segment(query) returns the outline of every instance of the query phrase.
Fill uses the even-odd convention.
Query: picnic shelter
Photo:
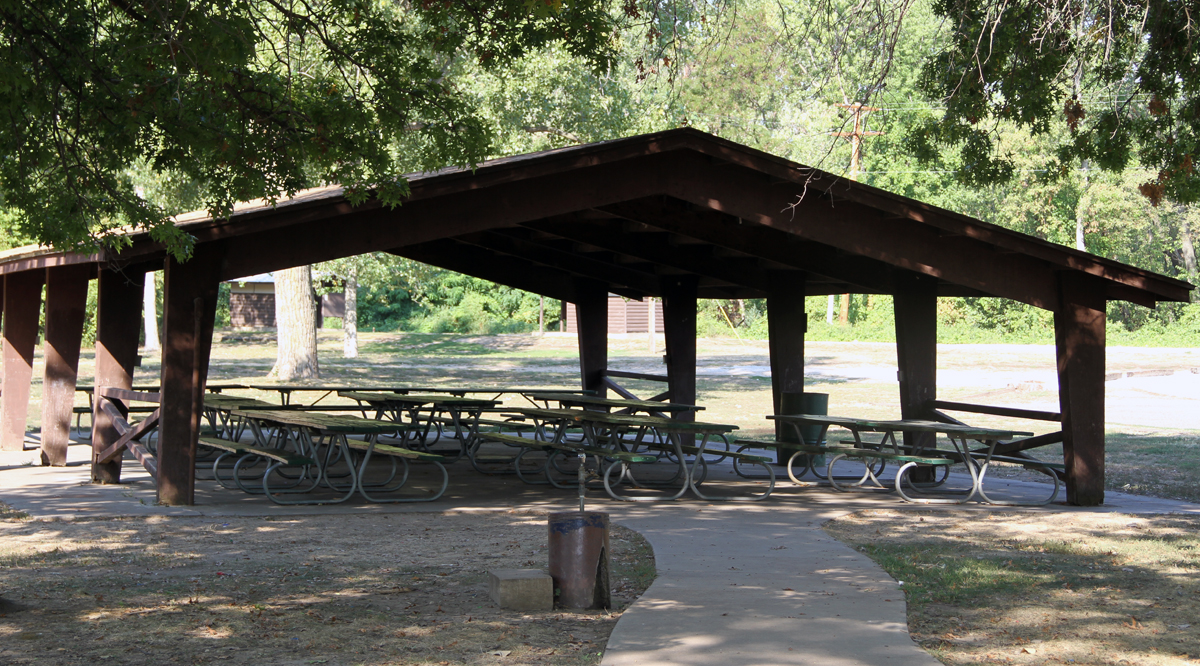
[[[666,400],[696,402],[696,299],[766,298],[769,318],[770,361],[776,413],[783,393],[804,391],[805,296],[850,293],[885,294],[894,297],[899,398],[903,418],[950,419],[943,411],[955,410],[1058,421],[1058,432],[1002,444],[999,452],[1010,455],[1062,441],[1069,503],[1091,506],[1103,502],[1104,456],[1105,309],[1108,301],[1122,300],[1148,307],[1189,300],[1190,284],[963,216],[687,128],[490,161],[475,168],[409,175],[411,194],[400,207],[388,208],[374,200],[352,206],[339,186],[311,189],[271,206],[262,201],[240,204],[227,219],[200,213],[181,215],[175,222],[196,239],[193,258],[180,264],[146,233],[132,233],[124,249],[76,255],[33,246],[0,253],[3,305],[3,386],[0,395],[0,448],[22,446],[45,286],[45,368],[41,443],[44,462],[61,465],[65,458],[89,280],[98,280],[95,385],[130,389],[138,351],[144,273],[163,269],[165,284],[158,455],[152,462],[162,503],[193,503],[194,468],[219,282],[348,256],[383,251],[571,303],[577,307],[581,387],[603,392],[630,374],[607,369],[608,295],[662,298],[666,346]],[[937,298],[999,296],[1054,312],[1060,410],[1055,413],[938,401],[936,378]],[[95,413],[93,446],[100,453],[117,440],[109,414]],[[120,459],[92,465],[95,482],[118,482]]]

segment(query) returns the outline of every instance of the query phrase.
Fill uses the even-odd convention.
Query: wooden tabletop
[[[880,432],[891,431],[940,433],[971,438],[980,438],[988,440],[1004,440],[1019,437],[1033,436],[1032,432],[1015,431],[945,423],[936,421],[913,419],[892,420],[862,419],[825,415],[793,414],[791,415],[767,415],[768,419],[804,424],[840,426],[851,430]]]
[[[493,406],[500,403],[500,401],[482,398],[472,398],[450,395],[421,395],[375,392],[351,391],[338,391],[339,396],[370,403],[382,403],[411,406],[419,406],[427,404],[446,406],[471,407],[484,407]]]
[[[372,434],[397,431],[397,425],[393,422],[368,419],[346,415],[321,414],[314,412],[300,412],[292,410],[244,410],[233,409],[231,414],[253,420],[313,429],[325,433]]]
[[[689,432],[728,432],[739,429],[737,425],[707,423],[694,421],[685,421],[653,416],[628,415],[576,409],[553,409],[519,407],[511,409],[514,413],[535,418],[550,420],[597,423],[608,425],[638,427],[651,427],[659,430]]]
[[[249,406],[272,407],[277,406],[255,398],[240,396],[208,393],[204,397],[204,403],[207,408],[218,409],[230,409]]]
[[[808,414],[790,414],[786,415],[767,415],[767,419],[811,425],[828,425],[844,427],[848,429],[870,431],[874,430],[872,423],[879,422],[870,420],[836,416]]]
[[[636,411],[671,412],[682,411],[697,411],[706,409],[701,406],[653,401],[624,399],[611,399],[564,393],[532,392],[528,394],[531,399],[542,401],[555,401],[565,405],[579,405],[602,406],[617,409],[632,409]]]
[[[1035,434],[1031,432],[1016,431],[979,427],[925,420],[906,419],[887,421],[871,421],[871,426],[877,430],[894,430],[908,432],[928,432],[959,436],[973,439],[978,438],[989,440],[1002,440],[1013,439],[1017,437],[1030,437]]]

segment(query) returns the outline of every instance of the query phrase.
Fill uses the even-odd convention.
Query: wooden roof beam
[[[528,223],[524,226],[550,232],[593,246],[603,247],[610,250],[697,275],[718,278],[733,284],[738,284],[762,291],[767,289],[766,273],[754,265],[743,265],[736,262],[715,260],[709,246],[673,245],[666,234],[639,234],[637,238],[629,238],[620,234],[620,227],[614,227],[612,223],[574,220],[567,216]]]
[[[441,239],[419,244],[393,248],[386,252],[441,268],[515,288],[574,303],[576,297],[576,278],[571,274],[500,256],[481,248],[447,239]]]
[[[835,249],[807,241],[799,237],[774,230],[716,211],[695,208],[680,201],[669,201],[661,196],[608,206],[604,209],[619,216],[637,219],[674,233],[694,237],[719,247],[854,286],[850,291],[856,293],[889,292],[893,279],[891,268],[876,261],[857,256],[838,256]]]
[[[552,245],[524,239],[506,230],[484,232],[462,236],[455,239],[536,264],[595,280],[607,282],[614,287],[625,286],[639,293],[657,294],[660,288],[656,277],[651,273],[645,273],[624,265],[600,260],[590,256],[562,251]]]

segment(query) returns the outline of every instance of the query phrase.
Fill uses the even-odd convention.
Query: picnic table
[[[445,413],[454,431],[454,438],[460,441],[460,449],[454,460],[467,453],[472,439],[478,428],[478,422],[483,410],[499,404],[498,400],[449,395],[428,395],[354,391],[338,391],[339,396],[355,400],[361,405],[368,405],[375,410],[377,419],[389,418],[392,422],[409,425],[409,431],[414,434],[413,443],[428,449],[430,431],[434,429],[437,434],[434,441],[442,434],[442,424],[438,417]]]
[[[241,438],[245,428],[245,423],[244,419],[233,417],[232,413],[235,409],[258,408],[269,408],[274,406],[269,403],[255,398],[214,393],[206,393],[204,397],[204,416],[218,436],[235,441]]]
[[[586,409],[594,409],[598,408],[604,411],[627,411],[631,413],[643,412],[653,415],[660,415],[664,413],[689,412],[702,411],[704,407],[689,404],[627,399],[613,399],[559,392],[531,392],[526,396],[531,400],[546,403],[555,402],[564,407],[580,407]]]
[[[1034,434],[1028,432],[980,427],[916,419],[887,420],[865,419],[820,415],[795,414],[791,415],[772,415],[767,418],[790,424],[797,433],[799,444],[777,443],[795,450],[788,462],[788,475],[799,484],[792,470],[792,462],[801,454],[831,453],[827,466],[827,479],[838,490],[863,490],[894,489],[906,501],[922,503],[963,503],[977,498],[983,502],[1000,505],[1047,504],[1056,497],[1060,486],[1056,471],[1061,465],[1025,458],[994,455],[998,442]],[[1046,499],[1032,502],[1002,500],[989,496],[984,487],[987,469],[994,462],[1018,464],[1050,476],[1054,483],[1053,491]],[[961,462],[967,469],[971,478],[971,488],[950,497],[929,496],[916,491],[924,485],[937,487],[946,481],[950,465]],[[835,426],[849,430],[853,439],[824,446],[804,441],[801,425],[815,425],[821,428],[819,441],[825,441],[828,427]],[[833,467],[839,460],[856,459],[864,462],[864,473],[857,481],[844,484],[839,482],[848,478],[833,476]],[[935,446],[927,448],[908,448],[896,437],[897,433],[926,433],[934,435]],[[943,477],[928,484],[910,480],[911,471],[923,467],[941,470]],[[878,477],[888,462],[901,464],[893,482],[886,486]],[[942,435],[951,443],[951,450],[941,449],[936,446],[936,435]],[[863,440],[863,433],[879,433],[879,440],[870,442]],[[971,441],[983,442],[984,448],[970,449]]]
[[[924,503],[963,503],[977,498],[982,502],[1001,505],[1048,504],[1056,497],[1060,486],[1057,475],[1053,473],[1056,464],[1033,460],[1025,460],[1019,463],[1047,474],[1054,480],[1054,489],[1045,500],[1022,502],[996,499],[988,496],[983,485],[988,467],[995,461],[1012,462],[1019,459],[1002,457],[998,460],[994,454],[996,445],[1001,441],[1033,436],[1032,432],[987,428],[925,420],[895,420],[871,421],[870,425],[883,436],[879,444],[881,454],[890,445],[890,455],[904,463],[896,473],[895,489],[905,501]],[[971,476],[972,482],[970,490],[958,497],[945,498],[910,495],[904,491],[906,477],[910,471],[921,465],[931,463],[920,460],[905,460],[905,456],[939,460],[935,465],[949,467],[939,462],[943,459],[964,464]],[[926,433],[945,436],[951,444],[951,450],[943,450],[936,447],[907,449],[896,437],[896,433]],[[972,441],[982,442],[986,448],[972,450],[968,444]],[[906,484],[916,489],[920,484]]]
[[[707,474],[704,452],[713,437],[722,437],[738,428],[733,425],[678,420],[655,416],[642,416],[581,409],[516,408],[514,413],[554,426],[554,434],[549,444],[559,450],[580,452],[596,458],[606,492],[615,499],[627,501],[653,501],[677,499],[689,490],[699,498],[709,500],[744,499],[764,500],[774,488],[774,474],[765,457],[742,455],[747,461],[764,467],[771,479],[770,485],[764,493],[747,497],[707,496],[699,488]],[[652,484],[637,479],[630,464],[660,461],[663,455],[678,466],[677,473],[665,482],[669,484],[682,479],[678,492],[664,497],[631,496],[619,493],[615,487],[626,482],[640,489]],[[578,442],[568,442],[564,433],[571,427],[580,428],[584,438]],[[523,438],[508,437],[504,443],[528,446],[538,445]],[[699,437],[699,444],[694,446],[683,443]],[[652,457],[633,459],[629,458],[650,453]],[[691,468],[686,464],[689,454],[692,458]],[[492,439],[491,434],[480,439]],[[547,467],[547,479],[552,480]]]
[[[247,447],[235,442],[202,439],[202,443],[218,448],[227,447],[227,454],[239,457],[233,468],[232,482],[245,491],[264,494],[277,504],[327,504],[344,502],[356,493],[373,502],[400,502],[433,501],[441,496],[448,485],[448,475],[441,456],[377,443],[378,435],[396,430],[394,424],[359,417],[287,410],[233,409],[232,415],[245,420],[254,434],[254,446]],[[372,493],[397,491],[408,482],[410,461],[433,463],[442,475],[441,487],[431,496],[382,498]],[[365,479],[372,454],[384,454],[391,460],[391,471],[384,481],[369,482]],[[270,461],[261,475],[261,491],[244,484],[242,470],[247,462],[263,458]],[[291,495],[312,493],[322,486],[340,494],[332,498],[286,499]],[[393,484],[399,465],[403,465],[403,474],[398,483]],[[283,485],[273,490],[272,483],[276,476]],[[214,474],[218,470],[219,460],[214,465]]]
[[[75,418],[73,429],[75,433],[73,436],[79,439],[90,439],[91,435],[90,429],[85,431],[82,425],[82,419],[86,415],[90,418],[94,410],[94,400],[95,386],[91,384],[76,385],[76,392],[86,394],[88,404],[75,406],[71,409]],[[214,383],[208,385],[210,392],[219,393],[224,389],[243,388],[242,384],[230,383]],[[126,408],[132,413],[150,413],[157,409],[157,406],[149,405],[127,405]],[[159,384],[151,384],[133,385],[130,390],[140,392],[158,392]]]
[[[386,384],[322,385],[288,384],[253,384],[251,385],[230,385],[229,388],[245,388],[267,392],[274,391],[280,394],[281,404],[289,406],[293,392],[324,392],[314,403],[318,403],[334,393],[348,392],[372,392],[401,394],[426,393],[437,394],[444,393],[452,396],[463,397],[469,394],[490,394],[496,397],[506,394],[528,395],[532,393],[548,391],[545,387],[532,388],[520,387],[465,387],[411,386]],[[592,390],[565,389],[552,389],[558,393],[570,394],[574,393],[585,394],[593,394]]]

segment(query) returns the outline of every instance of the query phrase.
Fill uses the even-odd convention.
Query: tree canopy
[[[1156,205],[1165,198],[1178,202],[1200,201],[1200,181],[1194,164],[1200,144],[1200,31],[1195,21],[1200,3],[1163,0],[1118,0],[1110,3],[1085,0],[991,0],[982,3],[965,0],[936,0],[934,9],[950,26],[949,36],[924,66],[918,87],[932,100],[945,105],[944,114],[919,125],[911,135],[910,149],[927,163],[938,163],[946,146],[960,149],[963,182],[982,184],[1008,179],[1015,173],[1017,158],[1004,147],[1002,133],[1015,127],[1049,139],[1054,148],[1046,170],[1052,176],[1062,176],[1084,163],[1117,173],[1137,164],[1153,170],[1140,186],[1141,193]]]
[[[215,0],[201,4],[153,0],[0,0],[0,202],[16,214],[16,233],[67,250],[123,241],[112,229],[125,224],[147,230],[179,258],[187,255],[191,240],[169,223],[165,208],[138,195],[129,171],[136,166],[189,183],[201,204],[218,217],[229,212],[236,201],[258,198],[272,200],[312,185],[337,182],[347,187],[352,202],[375,196],[395,206],[407,191],[399,173],[454,164],[471,165],[487,156],[493,133],[458,76],[466,62],[487,70],[554,44],[596,72],[609,69],[614,57],[614,19],[601,0],[420,0],[396,3],[373,0]]]

